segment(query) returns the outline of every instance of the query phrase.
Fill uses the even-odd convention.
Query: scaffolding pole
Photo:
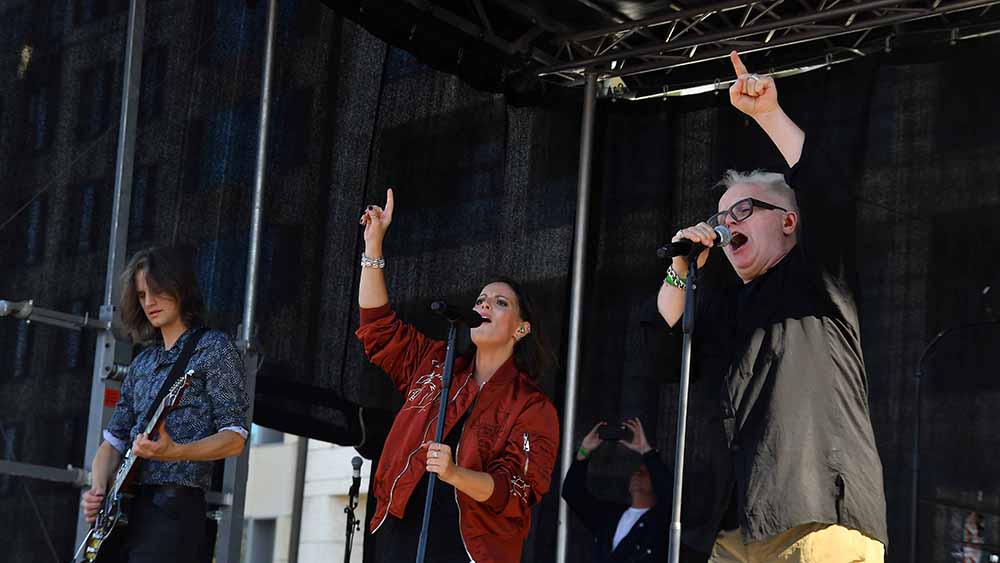
[[[582,116],[578,181],[578,191],[574,241],[567,374],[565,386],[565,406],[562,429],[561,448],[561,482],[572,463],[574,454],[574,439],[578,378],[580,367],[580,356],[584,284],[586,261],[586,244],[589,215],[592,149],[597,85],[597,75],[589,71],[586,76],[585,93]],[[568,505],[560,498],[558,520],[556,562],[566,563],[568,532]]]
[[[247,418],[252,421],[258,360],[258,354],[254,344],[255,326],[255,305],[257,288],[263,209],[263,194],[267,168],[267,142],[270,118],[271,89],[273,69],[273,58],[277,9],[277,0],[268,0],[267,5],[266,35],[262,77],[257,154],[253,189],[243,319],[239,332],[238,345],[243,354],[246,376],[246,391],[249,401]],[[249,441],[240,456],[226,458],[223,485],[223,496],[232,500],[228,506],[221,507],[221,518],[215,553],[215,563],[239,563],[241,553],[245,502],[250,450]]]
[[[299,557],[305,485],[306,469],[308,457],[309,439],[304,436],[297,436],[295,472],[292,513],[288,557],[288,563],[298,563]]]
[[[118,278],[124,267],[131,201],[137,114],[140,90],[142,57],[145,29],[146,0],[130,0],[124,66],[123,89],[115,170],[115,182],[103,305],[100,310],[99,319],[107,323],[108,328],[98,331],[93,368],[83,467],[89,473],[92,461],[102,440],[102,431],[112,411],[105,403],[105,391],[108,377],[113,373],[117,342],[110,328],[114,318],[117,303],[121,290]],[[82,543],[90,527],[86,521],[81,507],[78,516],[75,546]]]

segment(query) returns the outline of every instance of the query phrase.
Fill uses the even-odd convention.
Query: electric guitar
[[[127,526],[130,503],[135,494],[134,485],[141,459],[136,457],[130,447],[124,455],[114,475],[113,485],[109,488],[93,525],[83,542],[79,547],[73,560],[77,563],[91,563],[97,561],[100,550],[116,530]],[[179,403],[184,392],[190,385],[195,372],[190,369],[173,384],[156,409],[143,431],[152,437],[165,421],[166,417]]]

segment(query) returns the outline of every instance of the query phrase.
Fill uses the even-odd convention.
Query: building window
[[[29,134],[28,145],[33,150],[38,151],[42,150],[48,146],[50,140],[49,138],[50,96],[48,88],[43,87],[36,90],[30,95],[28,112],[30,121],[28,130]]]
[[[50,3],[48,11],[48,32],[50,41],[61,41],[67,29],[67,25],[70,21],[69,16],[72,14],[71,7],[72,0],[55,0]]]
[[[247,241],[243,237],[202,241],[198,246],[196,263],[199,287],[207,309],[214,314],[222,314],[242,310],[248,248]],[[270,225],[265,227],[261,237],[259,252],[259,268],[257,282],[258,294],[273,296],[261,304],[261,311],[266,312],[271,307],[294,300],[301,290],[300,285],[291,280],[301,279],[301,265],[295,254],[281,250],[291,248],[301,248],[302,240],[301,231],[284,229]],[[275,286],[287,280],[287,285]]]
[[[40,261],[44,253],[44,246],[46,197],[42,195],[36,198],[29,206],[26,210],[27,220],[27,227],[25,233],[23,252],[25,264],[35,264]]]
[[[0,422],[0,459],[8,461],[16,461],[16,443],[18,436],[16,425],[12,423],[4,423]],[[10,475],[0,474],[0,496],[7,496],[11,494],[13,485],[14,478]]]
[[[221,314],[235,311],[240,306],[245,284],[246,255],[247,249],[245,244],[233,239],[204,241],[200,243],[197,255],[197,271],[199,284],[206,308],[214,314]]]
[[[63,362],[64,369],[70,370],[78,368],[81,362],[81,354],[83,346],[83,330],[64,330]],[[74,300],[66,307],[66,311],[71,314],[79,316],[83,316],[86,311],[84,300]]]
[[[89,252],[94,245],[95,224],[96,210],[96,186],[93,184],[88,184],[80,187],[79,194],[79,228],[77,232],[77,253],[81,254]]]
[[[23,42],[26,35],[26,30],[30,29],[30,25],[28,24],[23,5],[19,5],[4,10],[0,17],[4,23],[0,28],[0,43],[6,44],[14,44],[19,42]],[[6,2],[7,6],[13,2]]]
[[[14,331],[14,337],[13,360],[12,364],[13,369],[11,374],[14,379],[24,378],[30,374],[31,360],[32,336],[31,325],[26,321],[17,321],[16,327]]]
[[[136,170],[133,179],[131,194],[129,229],[129,240],[138,240],[146,238],[151,228],[152,210],[152,203],[157,185],[157,171],[155,167],[147,166]]]
[[[96,246],[96,234],[99,230],[97,224],[97,182],[92,182],[71,188],[69,217],[66,222],[64,253],[68,255],[78,255],[90,252]]]
[[[224,109],[210,116],[205,126],[202,145],[203,151],[200,158],[201,168],[199,175],[199,184],[203,190],[217,189],[227,184],[231,185],[235,184],[245,189],[253,175],[255,166],[259,116],[257,99],[249,99],[236,106]]]
[[[114,75],[113,68],[110,63],[83,71],[80,75],[80,91],[78,111],[77,133],[78,139],[83,140],[93,139],[104,131],[108,125],[112,98],[112,79]]]
[[[129,0],[74,0],[74,21],[77,26],[88,24],[122,11],[128,9],[129,5]]]
[[[212,8],[211,24],[212,42],[210,48],[206,50],[212,62],[219,63],[225,62],[229,58],[247,49],[252,43],[253,38],[252,27],[254,12],[266,12],[266,10],[250,10],[244,0],[215,0],[211,2]]]
[[[262,50],[266,34],[266,3],[261,2],[253,9],[246,0],[216,0],[205,4],[211,6],[210,20],[212,43],[205,51],[208,61],[214,64],[225,64],[239,54],[250,54]],[[307,2],[278,2],[276,28],[276,36],[279,43],[289,35],[300,11],[300,5]],[[301,28],[296,28],[296,32],[303,32]]]

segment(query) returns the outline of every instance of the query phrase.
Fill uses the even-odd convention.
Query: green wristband
[[[679,278],[679,276],[671,264],[668,268],[664,283],[683,290],[686,288],[686,279]]]
[[[582,445],[578,450],[577,454],[581,457],[585,459],[588,458],[591,452],[587,451]]]

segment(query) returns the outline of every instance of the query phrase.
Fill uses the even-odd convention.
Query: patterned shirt
[[[241,356],[230,339],[220,331],[211,330],[204,332],[186,368],[195,370],[195,376],[175,409],[166,417],[166,429],[176,443],[189,443],[205,438],[223,430],[233,431],[246,438],[248,434],[248,401],[245,391],[245,375]],[[189,328],[168,351],[161,340],[140,352],[132,362],[121,388],[121,397],[103,437],[123,455],[146,424],[145,415],[179,356],[184,345],[194,331]],[[137,482],[144,484],[170,484],[197,487],[208,490],[211,484],[213,462],[180,461],[172,462],[143,460]]]

